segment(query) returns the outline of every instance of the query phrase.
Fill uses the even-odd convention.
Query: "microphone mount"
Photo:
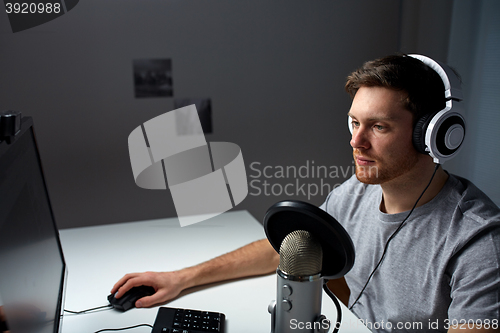
[[[336,219],[326,212],[319,208],[311,204],[305,202],[293,200],[285,200],[274,204],[269,208],[264,217],[264,226],[267,237],[274,249],[279,253],[281,244],[287,235],[296,230],[303,230],[308,232],[320,243],[323,255],[321,276],[327,279],[334,279],[342,277],[351,269],[354,264],[355,254],[354,246],[349,235]]]

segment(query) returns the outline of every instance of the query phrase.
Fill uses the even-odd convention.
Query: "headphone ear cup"
[[[413,134],[413,143],[414,147],[417,151],[418,152],[424,154],[430,154],[426,151],[425,136],[426,132],[429,122],[429,120],[435,115],[433,114],[427,114],[419,118],[414,127]]]
[[[432,126],[432,133],[425,134],[431,138],[428,143],[430,146],[430,155],[443,161],[445,161],[455,156],[461,147],[465,136],[465,120],[459,113],[449,111],[442,114],[439,113],[431,119],[428,126]]]
[[[415,125],[413,133],[413,144],[417,152],[432,156],[437,163],[441,163],[455,156],[462,144],[465,134],[465,120],[458,112],[451,112],[450,109],[444,109],[438,112],[425,115],[420,118]],[[426,137],[430,139],[426,145]]]

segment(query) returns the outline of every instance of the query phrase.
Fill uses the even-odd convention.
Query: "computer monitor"
[[[20,130],[14,135],[7,138],[0,136],[0,185],[0,297],[10,333],[53,333],[60,332],[63,311],[64,289],[66,278],[66,266],[49,198],[33,129],[33,120],[29,117],[23,117],[20,122]]]

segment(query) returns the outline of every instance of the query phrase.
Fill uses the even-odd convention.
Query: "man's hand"
[[[156,272],[134,273],[127,274],[118,281],[112,288],[111,293],[116,293],[115,297],[120,298],[126,292],[132,288],[144,285],[153,287],[156,291],[153,295],[144,297],[136,301],[135,306],[138,308],[147,307],[151,307],[157,304],[164,303],[176,297],[181,291],[187,287],[184,283],[186,280],[182,271],[176,271],[172,272]]]

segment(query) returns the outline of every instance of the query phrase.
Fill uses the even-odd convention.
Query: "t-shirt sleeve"
[[[450,321],[456,320],[461,323],[471,320],[483,321],[487,319],[491,320],[500,318],[500,226],[484,230],[469,241],[456,255],[452,257],[448,266],[450,275],[451,299],[451,303],[448,310],[448,317]]]
[[[327,205],[332,194],[332,192],[330,192],[326,198],[322,205],[319,206],[319,208],[327,212],[328,212],[327,207]]]

